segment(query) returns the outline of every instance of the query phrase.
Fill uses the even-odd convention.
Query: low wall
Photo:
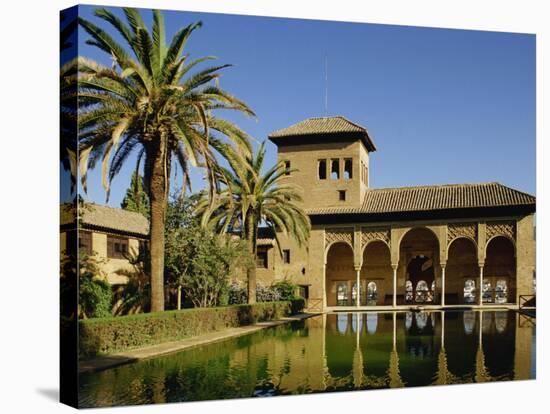
[[[230,328],[248,325],[258,322],[278,319],[287,316],[301,312],[304,307],[304,299],[291,300],[293,301],[259,303],[252,305],[236,305],[224,307],[208,308],[198,308],[114,317],[79,320],[79,359],[84,359],[103,354],[109,354],[161,343],[178,340]]]

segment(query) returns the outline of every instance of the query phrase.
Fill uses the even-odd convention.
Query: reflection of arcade
[[[343,313],[333,315],[332,331],[337,332],[342,341],[333,349],[339,352],[332,352],[324,359],[332,368],[325,368],[325,383],[330,390],[348,386],[352,383],[354,389],[388,387],[403,387],[407,385],[450,384],[495,381],[503,379],[529,379],[530,353],[530,343],[522,343],[530,339],[530,328],[515,327],[510,322],[511,313],[504,311],[477,311],[455,312],[437,311],[433,312],[401,312],[402,318],[397,318],[398,312],[391,313],[391,347],[385,375],[368,374],[368,347],[372,346],[371,353],[382,351],[369,338],[379,330],[387,332],[387,323],[389,314],[384,314],[372,312],[351,314]],[[472,349],[470,370],[460,361],[449,361],[445,335],[447,329],[452,329],[453,333],[461,324],[465,337],[477,336],[477,344]],[[411,374],[411,369],[418,372],[421,361],[433,368],[419,377],[419,372]],[[511,347],[504,356],[493,348],[504,343]],[[343,369],[342,363],[343,353],[350,354],[348,369]],[[450,343],[451,353],[460,352],[460,344]],[[405,359],[405,373],[401,370],[400,352]],[[399,322],[403,324],[405,336],[398,335]],[[450,365],[454,365],[458,372],[454,372]],[[449,318],[452,324],[446,328]],[[336,354],[340,355],[339,360],[334,359]],[[514,372],[514,377],[509,376],[510,371]],[[415,365],[411,367],[411,361],[416,361]]]

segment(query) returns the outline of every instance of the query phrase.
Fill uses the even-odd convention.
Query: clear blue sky
[[[189,40],[187,50],[193,56],[216,55],[221,63],[231,63],[236,66],[225,70],[220,85],[249,104],[257,115],[257,120],[229,112],[227,116],[259,141],[265,140],[269,133],[309,117],[325,115],[325,55],[328,59],[328,115],[342,115],[368,128],[378,149],[371,157],[371,187],[380,187],[496,181],[535,195],[535,35],[365,24],[180,12],[164,12],[168,39],[181,27],[200,19],[204,25]],[[134,167],[133,163],[125,167],[113,183],[109,205],[119,206]],[[98,168],[90,174],[88,199],[101,203],[106,202]],[[84,44],[88,34],[79,28],[80,54],[110,65],[110,58],[95,48]],[[80,14],[114,33],[104,22],[93,16],[94,6],[80,6]],[[276,146],[269,142],[267,162],[270,166],[276,159]],[[194,190],[202,188],[202,172],[193,171]],[[142,10],[147,22],[151,21],[150,10]],[[120,9],[110,8],[117,13],[122,16]]]

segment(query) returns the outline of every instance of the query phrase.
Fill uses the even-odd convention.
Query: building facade
[[[258,256],[258,281],[265,284],[278,279],[288,279],[300,286],[311,310],[323,310],[341,307],[381,307],[392,308],[414,305],[457,306],[518,306],[523,296],[534,294],[535,256],[534,218],[536,197],[496,183],[442,185],[375,189],[369,186],[370,165],[369,158],[376,148],[367,130],[343,117],[310,118],[269,135],[269,139],[278,147],[278,160],[284,162],[290,173],[284,179],[303,191],[303,205],[313,225],[308,246],[301,248],[281,234],[283,255],[279,254],[271,235],[260,236]]]
[[[130,278],[136,270],[133,260],[137,258],[141,249],[145,247],[148,242],[149,222],[142,214],[101,205],[87,203],[78,208],[78,218],[69,204],[61,207],[61,217],[60,248],[61,254],[76,254],[73,250],[78,246],[79,252],[93,258],[100,272],[99,277],[103,277],[116,290],[120,287],[127,284]]]

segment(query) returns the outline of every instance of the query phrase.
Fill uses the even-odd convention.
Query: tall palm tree
[[[70,172],[70,194],[73,195],[76,189],[77,177],[77,162],[76,158],[77,150],[77,93],[76,75],[78,67],[78,62],[77,58],[68,59],[62,59],[60,70],[60,159],[63,169]],[[67,11],[62,11],[60,17],[61,22],[64,27],[60,32],[60,51],[61,53],[73,46],[76,39],[75,33],[78,23],[76,18],[72,19],[67,22]]]
[[[239,159],[228,158],[230,169],[222,168],[223,181],[227,183],[227,187],[217,195],[211,204],[208,199],[202,199],[197,208],[202,224],[220,233],[231,232],[237,232],[247,241],[250,253],[255,257],[257,249],[258,226],[263,223],[273,230],[279,252],[282,256],[281,244],[278,233],[282,233],[295,239],[301,247],[308,241],[310,230],[310,221],[301,206],[302,199],[296,187],[292,185],[284,183],[284,176],[288,172],[282,160],[262,174],[265,155],[265,143],[262,144],[256,154],[247,156],[244,163]],[[256,303],[256,270],[254,266],[247,271],[248,285],[248,303]]]
[[[215,153],[224,157],[228,152],[249,154],[251,150],[249,137],[235,125],[214,115],[221,109],[237,110],[249,115],[254,115],[250,107],[218,87],[219,72],[230,65],[213,66],[199,71],[191,71],[199,64],[213,58],[209,56],[191,60],[183,51],[189,36],[201,26],[200,22],[191,24],[178,31],[168,45],[165,40],[165,29],[162,13],[154,9],[151,34],[136,9],[123,8],[126,23],[109,10],[101,8],[95,11],[95,16],[105,21],[120,34],[126,43],[126,48],[115,41],[108,33],[89,21],[80,18],[79,23],[91,37],[87,42],[108,54],[112,59],[112,67],[106,67],[83,57],[79,62],[79,145],[83,187],[86,191],[86,170],[93,167],[101,158],[103,183],[108,199],[110,183],[133,152],[137,155],[136,172],[144,160],[144,179],[150,202],[151,311],[164,310],[164,229],[172,163],[183,171],[183,187],[190,187],[189,165],[205,167],[210,197],[217,191],[219,174],[215,173],[218,163]]]

